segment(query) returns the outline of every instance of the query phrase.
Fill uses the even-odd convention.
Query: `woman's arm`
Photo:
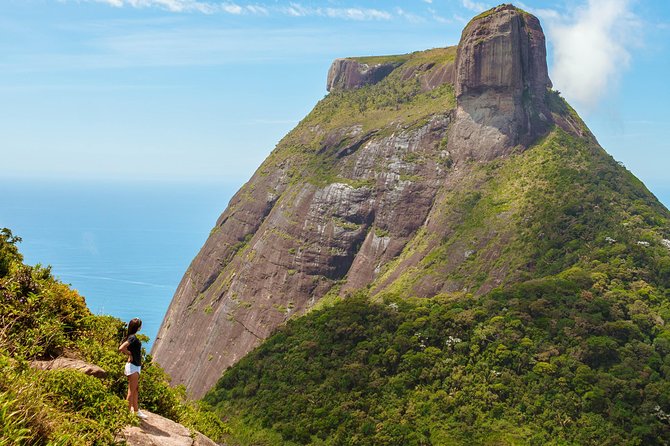
[[[131,352],[128,349],[129,343],[128,341],[124,341],[118,348],[119,352],[123,353],[127,356],[129,357],[131,356]]]

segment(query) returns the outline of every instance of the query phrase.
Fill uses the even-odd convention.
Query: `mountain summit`
[[[547,72],[545,39],[538,19],[510,5],[503,5],[472,20],[464,30],[458,47],[454,85],[457,101],[454,122],[449,131],[449,147],[453,152],[481,160],[488,160],[507,154],[517,145],[529,146],[553,124],[545,99],[548,88],[552,85]]]
[[[464,29],[459,45],[402,55],[337,59],[328,71],[328,94],[277,146],[252,177],[231,200],[204,245],[184,275],[166,315],[153,348],[154,357],[172,377],[175,384],[184,384],[192,397],[200,397],[214,385],[223,372],[259,345],[288,319],[362,291],[374,299],[481,296],[510,285],[608,262],[631,262],[631,279],[657,285],[670,279],[668,212],[633,175],[607,155],[575,112],[552,88],[547,72],[544,34],[537,18],[513,6],[502,5],[476,16]]]

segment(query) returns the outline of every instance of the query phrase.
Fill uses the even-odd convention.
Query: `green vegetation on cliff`
[[[417,66],[423,64],[433,64],[452,63],[455,58],[457,47],[453,46],[445,48],[439,48],[428,50],[415,52],[407,54],[379,56],[372,56],[354,57],[348,58],[363,64],[371,65],[384,64],[393,64],[402,65],[404,69],[408,66]]]
[[[576,137],[557,127],[528,151],[507,158],[474,165],[467,178],[441,196],[437,204],[443,208],[437,227],[449,228],[449,234],[421,231],[407,244],[403,253],[389,265],[373,286],[398,297],[413,297],[426,280],[458,279],[467,289],[476,290],[485,282],[488,290],[496,280],[505,283],[559,273],[575,264],[590,266],[611,261],[625,261],[631,268],[648,267],[662,284],[670,282],[670,265],[663,239],[670,239],[670,214],[640,182],[593,141]],[[423,257],[415,267],[405,271],[397,277],[392,276],[399,264],[418,253]],[[448,257],[458,250],[468,254],[456,259]],[[487,255],[502,249],[505,255],[499,257]]]
[[[127,425],[138,423],[137,419],[129,414],[125,397],[127,381],[122,372],[125,358],[116,351],[125,331],[124,323],[116,318],[91,314],[80,294],[53,278],[49,268],[25,266],[16,245],[21,240],[6,229],[0,231],[0,445],[111,445],[118,431]],[[199,430],[214,438],[220,437],[226,428],[209,411],[186,402],[183,389],[172,389],[164,372],[146,354],[141,379],[140,406]],[[36,371],[30,367],[30,360],[55,358],[61,356],[80,359],[103,368],[108,374],[103,380],[73,370]]]
[[[231,444],[396,445],[543,444],[568,445],[661,445],[670,442],[670,314],[670,214],[640,182],[589,139],[580,139],[558,128],[525,152],[474,166],[468,179],[439,199],[452,218],[436,226],[453,228],[448,237],[433,244],[436,234],[422,229],[376,283],[383,283],[401,261],[421,252],[422,261],[391,281],[381,293],[371,296],[368,290],[289,322],[258,348],[226,372],[205,400],[215,406],[233,429]],[[424,299],[414,298],[417,284],[432,276],[444,281],[455,276],[476,290],[492,271],[505,271],[500,276],[514,279],[485,293],[451,292]],[[444,255],[452,243],[464,243],[463,249],[474,247],[461,264]],[[494,265],[484,253],[499,248],[506,251]]]
[[[447,65],[453,65],[457,47],[448,47],[413,53],[401,56],[387,56],[393,58],[401,58],[405,64],[376,84],[350,90],[332,92],[319,102],[310,113],[288,134],[281,140],[277,147],[258,170],[264,175],[287,162],[291,167],[287,175],[294,181],[306,180],[318,186],[322,186],[336,181],[358,185],[358,178],[343,178],[337,174],[338,151],[365,141],[371,137],[379,138],[392,133],[423,126],[434,116],[446,114],[456,106],[453,85],[447,83],[427,91],[423,89],[419,77],[413,75],[406,79],[407,69],[423,75]]]
[[[624,266],[607,266],[589,272],[576,267],[558,275],[523,282],[479,297],[460,294],[440,296],[430,299],[371,301],[364,296],[352,298],[293,321],[227,372],[206,399],[226,417],[237,435],[232,444],[277,444],[277,437],[284,444],[345,445],[451,445],[482,444],[574,445],[665,444],[670,440],[670,331],[664,323],[670,316],[667,291],[640,280],[624,285],[632,271]]]

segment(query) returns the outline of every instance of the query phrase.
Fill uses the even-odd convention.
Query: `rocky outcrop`
[[[469,240],[452,240],[455,230],[467,217],[467,206],[477,198],[469,189],[481,187],[487,178],[473,175],[473,159],[487,161],[514,152],[544,132],[552,118],[543,101],[549,83],[544,58],[544,38],[537,19],[512,7],[503,5],[473,20],[465,30],[459,46],[383,58],[337,59],[329,71],[328,88],[339,93],[323,100],[312,113],[284,138],[246,185],[235,195],[181,281],[151,351],[176,384],[184,384],[192,397],[201,397],[223,373],[291,317],[305,313],[326,296],[345,296],[363,288],[373,294],[387,292],[413,296],[430,296],[440,292],[489,290],[516,272],[512,266],[499,260],[510,231],[506,213],[496,217],[495,228]],[[455,274],[476,253],[483,259],[476,274]],[[424,260],[433,249],[444,244],[450,245],[434,257],[436,266]],[[397,282],[406,271],[425,271],[409,282]]]
[[[415,78],[420,80],[422,91],[428,91],[438,87],[444,84],[453,84],[454,80],[454,63],[445,63],[438,66],[434,63],[424,63],[426,64],[415,65],[402,69],[402,79],[406,81]]]
[[[373,64],[361,63],[353,59],[336,59],[332,64],[329,70],[327,80],[327,91],[349,90],[377,83],[383,79],[402,63],[397,62],[379,63]]]
[[[182,425],[168,419],[146,411],[142,411],[147,415],[147,419],[141,421],[139,426],[129,426],[123,429],[116,441],[125,441],[128,446],[217,446],[217,444],[205,436],[198,432],[192,432]]]
[[[455,85],[458,106],[455,112],[454,123],[449,132],[449,148],[454,155],[463,159],[489,160],[508,154],[519,145],[526,147],[547,131],[553,122],[545,101],[547,90],[551,85],[547,70],[544,34],[537,18],[511,5],[502,5],[475,18],[464,29],[458,48]]]
[[[77,370],[88,375],[101,379],[107,377],[107,372],[103,369],[95,365],[76,359],[60,357],[53,360],[43,361],[32,361],[29,365],[33,368],[41,370],[53,370],[68,369]]]

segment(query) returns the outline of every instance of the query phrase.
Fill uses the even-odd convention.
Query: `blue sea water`
[[[63,282],[70,284],[84,296],[89,307],[95,313],[113,315],[125,321],[137,316],[143,320],[142,332],[150,337],[149,351],[178,283],[239,184],[209,183],[120,183],[96,181],[20,181],[1,180],[0,185],[0,227],[7,227],[23,239],[19,246],[27,264],[51,265],[53,274]]]

